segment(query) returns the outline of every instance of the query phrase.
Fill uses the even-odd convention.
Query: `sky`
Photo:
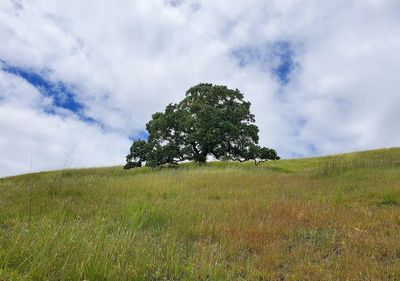
[[[0,176],[5,176],[68,167],[94,167],[124,164],[132,140],[146,136],[145,126],[154,112],[162,111],[168,103],[180,101],[188,88],[202,82],[224,85],[241,91],[252,106],[260,132],[260,144],[276,149],[283,158],[305,157],[387,147],[400,146],[400,1],[396,0],[217,0],[56,0],[1,0],[0,5]]]

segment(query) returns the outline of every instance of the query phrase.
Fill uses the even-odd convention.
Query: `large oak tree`
[[[176,104],[169,104],[163,112],[158,112],[152,115],[152,119],[147,123],[146,128],[149,134],[148,141],[137,140],[132,144],[125,168],[140,167],[142,162],[151,167],[166,165],[174,165],[183,160],[192,160],[198,163],[204,163],[210,155],[216,159],[244,161],[254,160],[256,164],[268,160],[279,160],[275,150],[258,146],[258,128],[255,124],[255,117],[250,112],[250,102],[245,101],[242,93],[238,90],[233,90],[223,86],[202,83],[191,88],[187,91],[184,99]]]

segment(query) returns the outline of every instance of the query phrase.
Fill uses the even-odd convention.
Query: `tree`
[[[152,119],[145,125],[149,135],[147,142],[140,140],[133,142],[131,152],[127,157],[127,167],[133,166],[131,163],[146,162],[147,166],[155,167],[167,164],[171,166],[185,160],[191,160],[201,164],[206,162],[208,156],[212,156],[216,159],[244,161],[255,160],[256,164],[268,160],[275,160],[279,159],[274,149],[262,148],[257,145],[259,139],[258,135],[259,129],[254,123],[256,118],[250,112],[250,102],[246,102],[242,93],[238,90],[229,89],[225,86],[221,86],[203,83],[190,88],[182,101],[176,104],[169,104],[163,112],[158,112],[152,115]]]
[[[141,167],[143,162],[147,161],[148,152],[149,150],[149,146],[146,141],[140,139],[134,141],[130,149],[130,153],[126,156],[126,164],[123,169],[128,169],[137,167]]]
[[[244,155],[248,157],[244,157],[246,161],[249,160],[254,160],[255,164],[256,165],[257,165],[268,160],[279,160],[280,158],[274,149],[267,148],[265,147],[261,147],[257,145],[251,145],[248,150],[248,155]]]

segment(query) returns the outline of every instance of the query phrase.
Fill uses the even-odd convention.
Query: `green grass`
[[[203,166],[185,164],[176,169],[150,169],[145,167],[126,171],[119,167],[68,170],[38,173],[0,179],[0,280],[400,280],[400,149],[395,148],[325,157],[276,161],[262,164],[213,162]]]

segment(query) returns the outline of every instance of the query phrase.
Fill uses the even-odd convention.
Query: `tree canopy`
[[[140,167],[144,162],[147,166],[154,167],[168,165],[172,166],[182,161],[188,160],[204,164],[209,156],[222,160],[228,160],[243,161],[254,160],[256,164],[269,160],[276,160],[280,159],[275,150],[259,146],[258,128],[255,124],[255,116],[250,113],[250,102],[245,101],[242,93],[238,90],[229,89],[224,86],[201,83],[189,89],[181,102],[167,105],[164,112],[158,112],[152,115],[152,119],[145,125],[149,135],[147,141],[139,139],[134,141],[126,158],[127,162],[124,168]]]

